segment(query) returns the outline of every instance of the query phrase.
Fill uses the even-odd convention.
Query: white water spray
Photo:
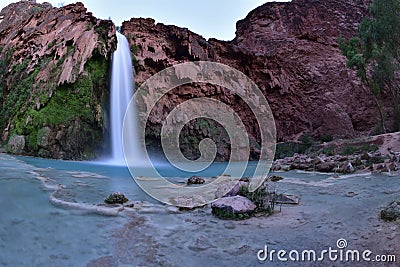
[[[118,32],[116,32],[118,41],[117,50],[113,53],[112,66],[111,89],[111,113],[111,147],[112,149],[111,158],[109,162],[114,165],[125,165],[122,134],[123,130],[124,117],[128,106],[133,96],[134,83],[132,63],[131,54],[129,44],[125,36]],[[130,114],[129,116],[130,120],[126,122],[124,134],[129,133],[130,140],[132,140],[130,149],[137,152],[138,154],[136,158],[140,158],[139,139],[137,121],[137,114]],[[135,112],[137,111],[130,108],[130,111]]]

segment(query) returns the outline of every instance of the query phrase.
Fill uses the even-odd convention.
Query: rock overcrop
[[[294,195],[278,194],[274,191],[269,191],[268,183],[275,177],[275,183],[283,179],[282,177],[276,176],[271,176],[262,185],[253,192],[249,192],[249,182],[245,182],[240,180],[226,182],[218,187],[216,193],[216,200],[211,204],[212,212],[215,216],[224,219],[246,219],[251,217],[256,214],[265,214],[269,215],[274,214],[275,204],[285,204],[298,205],[300,202],[300,198]]]
[[[54,8],[48,3],[40,4],[35,1],[20,1],[9,5],[0,11],[0,143],[7,145],[10,153],[61,159],[84,159],[93,158],[97,149],[102,147],[102,136],[105,132],[104,117],[107,105],[103,101],[107,100],[109,68],[112,53],[116,47],[115,25],[111,21],[98,19],[91,14],[82,3],[71,4],[60,8]],[[15,149],[14,141],[9,139],[17,134],[26,144],[19,149]]]
[[[267,3],[250,12],[247,17],[237,23],[236,37],[232,41],[206,40],[201,36],[187,29],[158,23],[151,19],[133,18],[123,23],[122,32],[128,37],[136,62],[137,83],[141,84],[147,79],[161,70],[179,63],[200,60],[205,60],[223,63],[242,71],[255,82],[266,97],[274,115],[279,142],[297,141],[302,134],[308,133],[316,139],[321,139],[325,136],[336,138],[351,138],[369,133],[377,123],[377,109],[373,96],[356,76],[354,71],[346,67],[346,59],[339,49],[337,39],[339,35],[349,38],[355,34],[357,26],[363,17],[368,15],[368,2],[363,0],[323,1],[294,0],[286,3]],[[260,129],[252,112],[239,97],[227,90],[213,85],[192,85],[178,87],[159,101],[157,110],[162,112],[153,112],[149,119],[148,141],[155,139],[158,129],[171,109],[192,97],[211,97],[227,104],[236,111],[244,123],[250,139],[251,156],[255,158],[259,151],[256,142],[260,143]],[[183,130],[186,135],[206,138],[213,137],[209,125],[200,123]],[[229,156],[228,141],[223,138],[218,143],[217,159],[227,160]],[[186,152],[191,155],[193,146],[187,146]],[[392,120],[392,116],[388,116],[388,121]]]
[[[287,157],[283,159],[279,159],[274,162],[272,169],[274,171],[280,171],[299,170],[321,172],[331,172],[345,174],[349,174],[358,171],[369,171],[390,172],[399,171],[400,163],[396,153],[395,154],[383,156],[379,151],[367,153],[350,155],[347,156],[343,155],[328,156],[323,154],[316,156],[312,156],[301,154],[296,154],[292,157]]]
[[[211,204],[212,212],[219,217],[233,218],[238,217],[238,218],[243,217],[250,217],[252,213],[253,213],[257,206],[252,202],[248,199],[242,196],[232,196],[221,198],[215,201]]]

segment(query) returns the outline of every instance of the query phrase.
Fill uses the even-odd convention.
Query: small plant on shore
[[[121,204],[125,203],[129,201],[122,192],[116,192],[111,194],[104,200],[105,203],[110,204]]]
[[[254,191],[250,193],[248,186],[243,186],[240,188],[239,195],[243,196],[247,198],[253,202],[257,207],[255,210],[256,213],[266,213],[271,216],[274,212],[275,208],[275,197],[276,195],[275,190],[272,192],[269,191],[268,181],[265,181],[261,186]]]

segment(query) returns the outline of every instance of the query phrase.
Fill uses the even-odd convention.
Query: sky
[[[266,2],[272,2],[274,1],[262,0],[182,0],[112,0],[80,0],[86,7],[91,12],[97,17],[105,19],[111,18],[117,26],[120,26],[124,20],[128,20],[133,17],[153,18],[158,22],[175,25],[181,27],[187,28],[196,33],[201,35],[206,38],[216,38],[222,40],[231,40],[235,37],[236,23],[239,20],[245,18],[248,13],[252,10]],[[78,1],[64,0],[51,0],[43,1],[37,0],[38,3],[49,2],[56,7],[63,3],[66,5]],[[18,2],[15,0],[0,0],[0,9],[13,2]],[[279,0],[280,3],[285,1]]]

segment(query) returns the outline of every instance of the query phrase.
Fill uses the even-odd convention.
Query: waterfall
[[[118,43],[117,48],[113,55],[112,62],[111,93],[110,117],[111,125],[111,156],[110,163],[116,165],[124,165],[125,163],[123,148],[123,141],[122,137],[124,118],[127,108],[133,96],[134,82],[132,62],[130,48],[128,41],[121,33],[117,32],[117,39]],[[131,141],[131,148],[139,152],[139,136],[137,132],[137,114],[130,114],[130,120],[126,123],[124,132],[129,134]],[[135,110],[131,108],[130,110]]]

